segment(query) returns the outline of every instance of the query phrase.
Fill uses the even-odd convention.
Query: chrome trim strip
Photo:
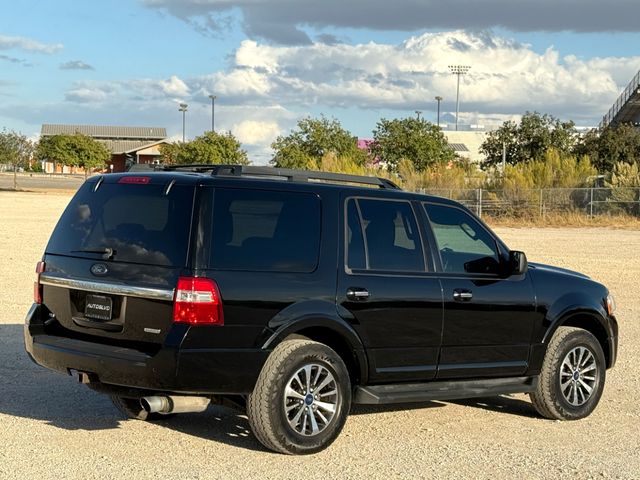
[[[44,273],[40,275],[40,284],[72,289],[83,290],[93,292],[144,298],[148,299],[172,301],[174,297],[174,290],[132,286],[123,284],[99,281],[83,280],[73,279],[51,273]]]

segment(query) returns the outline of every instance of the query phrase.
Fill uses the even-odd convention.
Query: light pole
[[[441,96],[436,96],[435,99],[437,102],[437,125],[439,128],[440,124],[440,104],[443,99],[443,97]]]
[[[218,98],[214,95],[208,95],[211,100],[211,128],[212,126],[211,131],[215,133],[215,99]]]
[[[185,125],[186,113],[188,105],[185,103],[180,103],[179,106],[179,111],[182,112],[183,116],[182,135],[182,140],[184,144],[185,142]]]
[[[419,110],[415,110],[416,116],[417,114],[417,118],[418,122],[420,120],[420,116],[422,113],[423,112]]]
[[[459,97],[460,79],[461,75],[466,75],[471,67],[464,65],[449,65],[449,70],[450,68],[451,73],[457,76],[457,82],[456,105],[456,118],[455,129],[457,132],[458,128],[459,104]]]

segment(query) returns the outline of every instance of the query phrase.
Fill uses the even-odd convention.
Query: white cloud
[[[65,95],[65,99],[70,102],[79,103],[99,103],[107,100],[109,92],[104,89],[78,86],[80,87],[69,90]]]
[[[229,96],[262,97],[268,95],[272,87],[268,74],[251,68],[238,68],[228,72],[220,72],[214,75],[211,79],[211,83],[215,88],[217,94]]]
[[[86,81],[76,82],[72,88],[65,95],[66,101],[83,103],[90,102],[115,102],[151,103],[159,99],[171,99],[175,102],[188,99],[190,95],[190,89],[186,82],[175,75],[165,79],[139,79],[108,82],[100,81]]]
[[[163,93],[167,95],[178,96],[185,96],[189,95],[189,88],[185,82],[176,76],[174,75],[168,79],[159,81],[158,83]]]
[[[128,94],[137,98],[144,99],[150,99],[168,97],[179,99],[184,99],[189,96],[190,92],[188,87],[185,81],[174,75],[167,79],[138,79],[130,81],[123,81],[117,82],[113,85],[124,94]]]
[[[55,53],[63,49],[63,45],[59,43],[55,44],[47,44],[28,38],[24,37],[0,35],[0,50],[4,50],[17,49],[31,52],[49,54]]]
[[[573,55],[562,59],[553,47],[540,55],[529,46],[485,32],[475,33],[457,31],[447,33],[428,33],[411,38],[399,45],[372,43],[356,45],[339,44],[333,45],[319,44],[291,47],[264,45],[249,40],[242,42],[235,55],[235,68],[215,75],[213,88],[239,95],[239,100],[254,101],[259,97],[299,105],[323,105],[334,107],[387,108],[411,111],[415,108],[433,109],[435,94],[445,97],[443,108],[450,110],[455,99],[455,79],[447,67],[452,64],[471,65],[470,73],[462,79],[461,98],[463,109],[485,113],[496,112],[510,114],[536,109],[565,117],[599,117],[615,99],[624,84],[640,66],[640,57],[579,59]],[[242,82],[237,78],[252,79]]]
[[[263,121],[245,120],[233,125],[231,130],[241,143],[251,145],[263,145],[271,143],[281,132],[281,129],[276,121]]]

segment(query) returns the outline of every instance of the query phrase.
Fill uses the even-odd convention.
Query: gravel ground
[[[231,410],[213,407],[203,414],[187,414],[156,424],[124,420],[106,398],[74,382],[72,378],[50,372],[31,363],[22,347],[22,321],[32,299],[33,269],[60,214],[69,199],[69,195],[0,192],[0,437],[0,479],[181,478],[399,478],[403,477],[446,478],[640,478],[640,454],[638,450],[640,415],[637,402],[640,380],[637,371],[640,305],[640,232],[602,229],[496,229],[511,248],[527,251],[529,259],[582,271],[608,286],[617,298],[621,347],[616,368],[608,372],[607,384],[599,408],[587,419],[575,422],[557,422],[539,419],[524,394],[477,400],[385,407],[356,407],[339,439],[328,450],[309,457],[289,457],[265,451],[249,431],[247,419]]]

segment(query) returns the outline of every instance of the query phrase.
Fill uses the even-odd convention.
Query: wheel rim
[[[306,436],[314,436],[324,431],[331,422],[337,411],[340,399],[340,394],[334,375],[324,366],[317,364],[307,364],[294,373],[286,384],[284,398],[284,410],[289,426],[297,433]]]
[[[589,400],[595,389],[599,373],[594,354],[586,347],[582,346],[578,346],[569,351],[562,362],[559,375],[560,387],[563,396],[568,403],[574,406],[580,406],[585,404]]]

